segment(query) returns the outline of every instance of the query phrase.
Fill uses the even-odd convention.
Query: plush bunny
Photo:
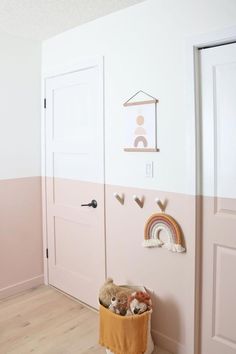
[[[108,308],[112,303],[112,298],[117,296],[119,293],[126,294],[127,297],[132,294],[133,290],[125,287],[119,286],[115,284],[114,285],[113,279],[109,278],[108,278],[104,284],[100,289],[99,294],[99,300],[102,305]]]

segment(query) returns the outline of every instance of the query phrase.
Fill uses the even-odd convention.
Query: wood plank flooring
[[[41,354],[100,354],[105,353],[105,349],[98,345],[98,313],[83,306],[78,302],[70,298],[50,287],[42,286],[41,287],[25,292],[17,296],[11,297],[0,301],[0,354],[26,354],[30,353]]]
[[[84,306],[74,299],[67,296],[51,287],[42,286],[8,298],[0,301],[0,354],[76,354],[105,354],[105,349],[98,345],[98,313]],[[155,354],[167,354],[169,353],[156,349]]]

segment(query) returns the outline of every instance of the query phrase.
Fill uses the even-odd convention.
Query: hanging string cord
[[[156,98],[151,95],[147,93],[142,90],[140,90],[138,91],[123,104],[126,104],[130,101],[136,96],[140,93],[142,93],[148,96],[153,99],[153,100],[158,101],[157,98]]]

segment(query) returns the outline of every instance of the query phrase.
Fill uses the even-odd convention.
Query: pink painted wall
[[[153,291],[152,297],[154,304],[154,310],[152,318],[152,330],[156,343],[174,352],[183,353],[186,347],[191,346],[191,339],[187,334],[194,322],[193,313],[194,304],[193,300],[194,290],[193,263],[195,248],[195,197],[188,195],[120,186],[106,186],[106,193],[107,249],[107,264],[108,276],[113,277],[116,282],[122,284],[127,283],[135,285],[143,285]],[[187,252],[179,254],[171,252],[165,249],[157,248],[148,249],[142,247],[145,223],[150,215],[161,211],[155,202],[156,197],[167,201],[167,213],[174,217],[182,229]],[[145,200],[143,210],[131,199],[134,194],[140,197],[145,196]],[[116,192],[125,194],[125,202],[123,206],[112,196]]]
[[[24,178],[4,180],[0,180],[0,246],[0,267],[1,271],[0,280],[0,298],[10,295],[14,293],[43,282],[43,264],[42,241],[41,210],[41,177],[32,177],[30,178]]]
[[[194,282],[195,236],[195,196],[183,194],[146,189],[111,185],[105,185],[106,209],[106,242],[107,276],[112,277],[117,284],[141,285],[147,287],[151,292],[154,308],[152,318],[152,331],[155,342],[172,352],[177,354],[186,352],[186,347],[192,347],[192,339],[188,332],[193,332],[194,320]],[[143,248],[142,243],[144,239],[144,230],[145,224],[150,215],[161,212],[155,200],[157,198],[167,202],[167,213],[174,217],[182,229],[184,245],[187,251],[186,253],[174,253],[162,248]],[[96,183],[58,178],[54,178],[54,193],[52,193],[53,181],[52,177],[47,177],[47,190],[51,192],[58,207],[68,205],[75,207],[79,205],[85,200],[97,199],[100,206],[98,190]],[[140,198],[144,197],[144,205],[141,209],[133,200],[134,193]],[[120,204],[114,196],[115,191],[119,194],[124,194],[125,198],[124,205]],[[51,201],[49,201],[49,211]]]

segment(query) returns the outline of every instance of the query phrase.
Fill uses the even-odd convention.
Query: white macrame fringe
[[[185,248],[180,244],[176,244],[168,242],[169,243],[164,243],[160,240],[155,238],[153,239],[148,239],[143,241],[143,247],[161,247],[169,250],[170,251],[180,253],[185,252]]]
[[[163,243],[163,242],[156,238],[152,238],[154,239],[147,239],[143,241],[143,247],[162,247]]]
[[[169,243],[164,243],[162,247],[168,249],[170,251],[180,253],[185,252],[185,248],[183,247],[179,244]]]

